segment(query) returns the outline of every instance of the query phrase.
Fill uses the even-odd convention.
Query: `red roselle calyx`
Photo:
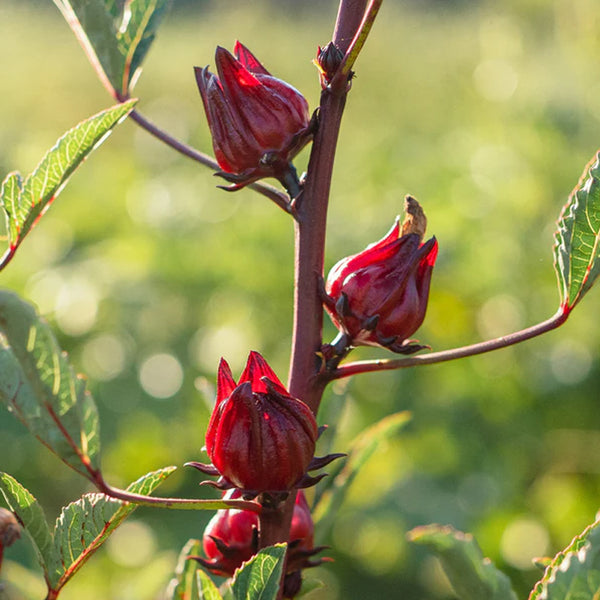
[[[275,177],[285,186],[292,198],[296,197],[300,190],[296,173],[291,161],[312,136],[307,102],[300,92],[285,82],[272,76],[248,49],[237,41],[234,49],[235,57],[222,47],[216,47],[215,60],[218,76],[203,68],[195,67],[196,80],[203,102],[212,137],[215,156],[222,171],[217,173],[234,185],[225,189],[236,190],[264,177]]]
[[[244,371],[236,384],[227,363],[223,358],[219,366],[216,403],[206,432],[206,450],[213,464],[187,463],[206,473],[221,476],[215,485],[222,489],[237,488],[243,491],[243,496],[248,499],[261,494],[261,504],[274,504],[286,497],[293,488],[304,487],[315,484],[323,475],[316,478],[309,477],[306,472],[325,465],[339,455],[331,455],[321,458],[314,458],[318,429],[314,416],[306,404],[290,395],[262,356],[256,352],[251,352]]]
[[[349,347],[359,345],[383,346],[395,352],[408,354],[426,347],[418,344],[409,339],[421,325],[425,316],[433,267],[437,256],[438,246],[435,238],[422,242],[426,227],[426,218],[419,204],[414,198],[407,196],[405,203],[406,218],[401,227],[398,218],[388,234],[381,240],[367,247],[364,251],[341,260],[330,270],[325,287],[326,294],[325,307],[341,335],[328,349],[342,355]]]
[[[235,570],[252,557],[258,550],[258,536],[259,518],[255,512],[232,509],[224,509],[216,512],[205,529],[203,536],[203,548],[206,558],[192,557],[216,575],[232,576]],[[320,564],[321,560],[314,561],[309,559],[324,548],[313,548],[314,526],[310,510],[303,491],[297,491],[289,537],[289,553],[287,561],[288,573]],[[242,497],[240,490],[230,490],[225,494],[224,499],[234,499]]]

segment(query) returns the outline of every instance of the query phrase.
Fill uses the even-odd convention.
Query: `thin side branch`
[[[561,307],[553,317],[529,328],[498,338],[466,346],[438,352],[401,359],[356,361],[341,366],[328,374],[322,376],[330,381],[359,374],[379,371],[400,369],[417,366],[429,365],[485,353],[519,343],[536,337],[561,326],[568,318],[570,311],[566,308]]]
[[[129,118],[158,139],[183,155],[215,171],[220,170],[219,166],[213,158],[182,142],[173,137],[153,123],[136,110],[134,110],[129,114]],[[248,187],[268,198],[288,214],[292,214],[292,209],[287,195],[276,188],[267,184],[257,182],[249,185]]]
[[[241,510],[247,510],[260,514],[261,510],[261,506],[254,502],[242,500],[212,500],[181,498],[169,498],[148,496],[129,492],[121,489],[112,487],[103,481],[99,482],[97,480],[96,484],[99,490],[106,495],[116,499],[135,504],[163,508],[189,510],[196,510],[200,509],[211,510],[215,510],[222,509],[224,504],[230,508]]]

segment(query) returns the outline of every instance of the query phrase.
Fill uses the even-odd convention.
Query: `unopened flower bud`
[[[215,574],[226,576],[231,576],[242,563],[248,560],[257,552],[258,544],[258,515],[251,511],[232,509],[223,509],[217,511],[205,528],[202,541],[204,553],[208,561],[202,563]],[[223,499],[241,499],[241,490],[234,489],[227,491]]]
[[[343,60],[344,56],[343,52],[331,41],[322,48],[318,46],[317,58],[313,61],[319,71],[320,81],[323,88],[327,87]]]
[[[218,374],[217,401],[208,426],[206,437],[206,448],[213,465],[223,478],[234,486],[252,494],[267,492],[287,492],[298,485],[306,474],[313,459],[318,430],[314,416],[306,404],[290,395],[261,355],[251,351],[245,369],[237,384],[233,378],[226,360],[221,361]]]
[[[212,137],[215,156],[223,172],[217,173],[235,185],[227,189],[238,189],[262,177],[274,177],[280,180],[292,194],[290,179],[295,178],[295,171],[290,161],[310,139],[308,103],[299,91],[283,81],[272,76],[248,49],[237,41],[234,49],[235,57],[222,47],[216,49],[215,60],[218,75],[211,73],[207,68],[195,68],[196,79],[203,102]]]
[[[365,345],[382,346],[399,353],[410,353],[425,347],[412,343],[409,339],[421,325],[425,316],[433,267],[437,256],[438,246],[435,238],[422,242],[426,224],[425,215],[415,199],[407,196],[406,205],[407,217],[403,225],[397,220],[388,234],[381,240],[367,247],[364,251],[341,260],[331,269],[326,282],[327,303],[326,308],[333,322],[346,337],[348,346]]]

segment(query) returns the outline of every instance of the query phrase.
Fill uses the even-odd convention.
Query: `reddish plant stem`
[[[182,142],[173,137],[135,110],[133,110],[128,116],[141,127],[161,141],[185,156],[215,171],[219,171],[220,167],[213,158]],[[268,198],[283,210],[288,213],[292,212],[290,203],[287,195],[271,185],[257,182],[249,185],[248,187]],[[121,102],[129,98],[123,98],[122,97]]]
[[[325,238],[328,203],[336,146],[347,93],[347,85],[340,89],[326,90],[321,95],[319,127],[314,139],[304,189],[296,204],[294,325],[290,371],[288,386],[290,393],[303,401],[317,414],[325,384],[317,375],[320,367],[316,354],[322,343],[323,310],[319,292],[319,282],[323,272]],[[333,43],[345,53],[362,22],[368,0],[341,0],[333,38]],[[293,493],[290,497],[277,511],[264,511],[260,517],[260,548],[279,542],[287,541],[295,498]]]
[[[322,93],[319,117],[319,127],[313,143],[304,190],[298,204],[295,234],[295,278],[294,323],[290,373],[288,385],[292,395],[301,399],[317,414],[324,386],[316,376],[319,370],[316,354],[322,344],[322,330],[323,316],[322,303],[319,292],[319,281],[323,274],[324,252],[328,204],[335,153],[341,120],[348,90],[346,84],[340,89],[326,90]],[[333,42],[343,52],[347,51],[363,19],[368,0],[341,0],[334,31]]]
[[[344,53],[348,50],[357,32],[358,32],[367,8],[368,0],[342,0],[339,5],[333,37],[334,44]]]
[[[561,307],[553,317],[526,329],[508,335],[463,347],[402,359],[388,360],[378,360],[356,361],[339,367],[326,376],[329,381],[359,374],[387,370],[392,370],[424,365],[434,364],[485,353],[519,343],[541,335],[558,327],[566,321],[570,313],[569,309]]]
[[[260,513],[262,509],[257,503],[243,500],[220,500],[216,501],[200,499],[157,497],[143,495],[112,487],[108,484],[100,476],[96,479],[95,483],[98,490],[106,495],[116,499],[140,505],[168,508],[172,509],[176,508],[186,510],[195,510],[202,509],[215,510],[223,508],[223,504],[232,509],[245,510]]]
[[[335,89],[339,85],[343,85],[347,80],[356,59],[362,49],[371,29],[383,0],[370,0],[369,5],[366,10],[357,31],[348,48],[344,58],[330,86]]]

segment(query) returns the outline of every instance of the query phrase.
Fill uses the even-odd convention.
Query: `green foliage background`
[[[384,235],[409,192],[423,203],[440,247],[427,319],[417,337],[438,350],[508,333],[551,316],[558,303],[551,248],[556,217],[583,168],[600,145],[600,14],[593,0],[526,0],[398,3],[385,2],[360,61],[343,124],[333,185],[326,267]],[[201,452],[218,358],[223,354],[238,374],[250,349],[260,350],[284,379],[290,357],[293,247],[291,220],[265,199],[247,190],[230,195],[218,190],[209,172],[163,146],[128,122],[80,170],[1,275],[3,284],[35,302],[53,325],[78,370],[87,373],[100,411],[106,477],[116,485],[125,485],[152,469],[204,458]],[[346,441],[390,412],[409,409],[414,419],[395,441],[381,448],[358,479],[328,539],[335,562],[315,571],[329,587],[314,598],[435,600],[453,598],[436,562],[423,549],[407,545],[404,532],[416,525],[439,521],[474,533],[487,554],[510,575],[523,598],[541,574],[525,560],[540,553],[554,554],[594,519],[600,488],[600,449],[598,292],[593,291],[560,330],[516,348],[457,362],[410,371],[363,376],[329,390],[321,420],[339,431],[333,450],[344,451]],[[137,89],[140,111],[174,134],[208,152],[211,146],[191,67],[213,63],[214,47],[242,40],[276,74],[299,88],[315,108],[320,93],[312,56],[330,37],[337,3],[204,2],[178,2],[160,30]],[[0,174],[16,169],[28,173],[64,130],[112,103],[53,3],[4,0],[0,6]],[[209,514],[172,513],[141,508],[64,591],[62,598],[158,599],[174,567],[177,553],[189,536],[200,536]],[[14,476],[39,498],[52,522],[62,506],[89,490],[83,480],[47,452],[7,412],[0,415],[0,468]],[[173,396],[159,400],[142,387],[145,360],[159,354],[149,370],[168,384],[182,372],[182,385]],[[33,552],[24,540],[11,547],[2,574],[11,581],[29,581],[16,563],[34,566]],[[162,494],[197,495],[196,474],[182,470],[161,487]],[[381,356],[375,350],[359,350],[355,357]]]

